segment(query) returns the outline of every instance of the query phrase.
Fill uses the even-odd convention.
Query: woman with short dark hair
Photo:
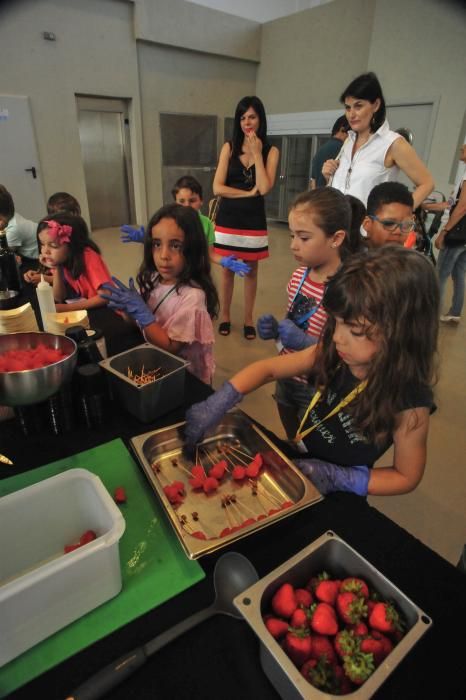
[[[345,113],[350,126],[347,138],[338,157],[323,164],[322,172],[328,183],[343,192],[358,197],[365,205],[370,191],[380,183],[397,179],[400,170],[406,174],[416,187],[413,192],[414,208],[417,208],[434,188],[434,182],[432,176],[411,145],[398,133],[390,129],[386,116],[386,106],[380,82],[374,73],[369,72],[354,79],[343,92],[339,99],[345,105]]]

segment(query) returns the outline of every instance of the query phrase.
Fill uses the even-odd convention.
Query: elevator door
[[[119,226],[133,220],[132,211],[132,197],[130,193],[130,162],[127,108],[125,101],[101,98],[92,98],[78,97],[78,108],[79,131],[91,226],[92,229]]]

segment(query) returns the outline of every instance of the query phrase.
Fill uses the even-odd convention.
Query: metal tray
[[[195,463],[183,453],[183,430],[184,422],[132,438],[131,443],[152,487],[159,497],[188,557],[194,559],[224,547],[291,514],[320,501],[322,497],[315,487],[242,411],[237,410],[226,414],[215,431],[207,435],[199,447],[200,461],[206,472],[218,461],[225,458],[229,467],[217,490],[207,494],[202,490],[194,490],[189,483],[190,471]],[[260,453],[264,461],[257,478],[235,481],[230,473],[234,465],[245,466],[256,454]],[[183,481],[185,495],[180,505],[171,505],[163,489],[174,481]],[[222,451],[225,447],[229,450],[226,457]],[[232,451],[231,446],[236,446],[236,452]]]
[[[366,559],[332,531],[328,531],[319,538],[235,598],[233,602],[260,640],[260,660],[265,673],[281,697],[287,700],[331,700],[337,697],[346,697],[352,700],[366,700],[370,698],[421,637],[427,632],[432,624],[431,618],[425,613]],[[270,635],[263,621],[263,613],[270,608],[270,602],[275,592],[283,583],[288,582],[297,587],[301,586],[312,576],[324,570],[331,572],[335,577],[343,579],[348,576],[361,576],[385,599],[393,601],[404,616],[408,628],[406,634],[363,685],[346,695],[338,696],[318,690],[306,680],[276,640]]]

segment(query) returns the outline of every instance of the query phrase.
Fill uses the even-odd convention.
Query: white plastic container
[[[119,593],[122,584],[118,543],[125,529],[125,521],[118,508],[99,478],[85,469],[72,469],[0,498],[0,668],[26,650]],[[65,555],[63,546],[79,541],[80,536],[87,530],[95,530],[97,539]]]
[[[44,332],[54,332],[50,327],[48,316],[48,314],[55,313],[56,309],[52,287],[49,283],[45,281],[43,273],[41,276],[41,280],[38,284],[36,290],[40,311]]]

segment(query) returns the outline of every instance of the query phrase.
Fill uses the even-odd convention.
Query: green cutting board
[[[200,566],[186,557],[173,530],[163,514],[162,507],[148,487],[147,481],[119,438],[100,446],[8,479],[0,481],[0,497],[72,468],[84,468],[99,476],[111,495],[117,486],[124,486],[128,501],[120,507],[126,522],[126,529],[120,541],[120,555],[123,587],[121,593],[32,648],[0,669],[0,697],[4,697],[17,688],[86,647],[201,580],[205,575]]]

